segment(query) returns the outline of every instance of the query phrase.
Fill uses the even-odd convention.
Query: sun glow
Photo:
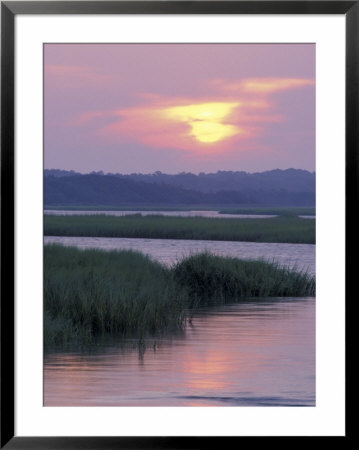
[[[204,143],[214,143],[230,137],[240,133],[240,129],[234,125],[222,122],[231,114],[233,109],[239,106],[240,103],[212,102],[205,103],[186,105],[167,108],[163,111],[166,117],[175,121],[187,123],[190,127],[188,135],[193,137],[198,141]]]
[[[217,79],[209,83],[211,94],[202,98],[180,97],[171,97],[148,93],[136,95],[140,100],[137,104],[119,109],[105,111],[86,111],[72,121],[73,126],[94,126],[99,122],[99,128],[95,131],[96,136],[118,141],[124,139],[134,140],[152,148],[161,149],[174,149],[183,151],[196,156],[220,155],[232,152],[245,152],[254,148],[263,149],[263,144],[258,142],[262,139],[263,131],[269,127],[271,123],[282,123],[287,120],[285,108],[279,111],[277,103],[273,97],[278,92],[302,88],[314,85],[313,79],[276,78],[248,78],[235,81]]]

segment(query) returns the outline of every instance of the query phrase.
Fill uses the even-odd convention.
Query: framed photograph
[[[348,437],[346,385],[346,299],[353,287],[346,272],[350,251],[357,241],[350,213],[357,204],[358,184],[359,6],[357,1],[264,1],[199,1],[1,2],[2,111],[1,126],[1,448],[201,448],[210,445],[231,445],[246,437]]]

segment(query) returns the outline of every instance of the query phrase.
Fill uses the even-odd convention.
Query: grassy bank
[[[95,250],[83,250],[55,245],[46,245],[44,249],[44,338],[45,348],[67,344],[88,344],[102,336],[134,336],[138,338],[184,327],[188,310],[201,306],[222,302],[232,302],[244,297],[267,296],[311,296],[315,294],[315,280],[305,274],[294,272],[276,265],[258,261],[244,261],[233,258],[225,258],[207,254],[194,255],[179,262],[171,268],[167,268],[139,253],[130,251],[110,252]]]
[[[302,243],[315,244],[315,221],[296,217],[291,215],[265,219],[223,219],[196,217],[141,216],[140,214],[118,217],[102,215],[86,216],[58,216],[44,215],[44,235],[58,236],[115,237],[140,238],[214,240],[233,241],[262,242],[295,243]]]

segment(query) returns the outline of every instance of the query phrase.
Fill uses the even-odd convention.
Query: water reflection
[[[181,217],[201,217],[225,219],[226,218],[264,218],[269,218],[278,217],[275,215],[247,214],[221,214],[217,211],[210,210],[174,211],[133,211],[135,210],[127,211],[110,211],[104,210],[100,211],[72,210],[45,210],[43,214],[48,215],[101,215],[122,216],[138,214],[143,216],[154,215],[174,216]],[[306,216],[310,218],[314,216]]]
[[[192,326],[188,326],[183,334],[149,341],[146,350],[133,349],[132,340],[129,347],[116,345],[92,348],[90,352],[54,353],[46,355],[44,367],[44,406],[248,406],[315,406],[315,298],[250,300],[238,304],[200,309],[193,317]]]

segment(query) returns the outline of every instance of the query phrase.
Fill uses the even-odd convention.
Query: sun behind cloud
[[[210,153],[222,151],[235,138],[246,133],[238,124],[238,110],[240,103],[223,99],[212,101],[177,98],[168,99],[164,98],[152,98],[145,104],[112,112],[112,116],[116,119],[113,122],[98,130],[97,134],[101,136],[116,140],[124,138],[134,139],[154,148],[174,148],[195,153]]]
[[[154,148],[177,149],[199,155],[219,154],[232,151],[244,151],[251,148],[260,137],[263,129],[267,124],[285,122],[287,119],[278,108],[273,96],[279,92],[314,86],[316,81],[312,79],[282,78],[249,78],[236,81],[218,79],[207,82],[209,95],[197,98],[169,97],[151,93],[137,93],[137,101],[140,97],[144,101],[135,106],[109,111],[87,111],[73,121],[73,126],[85,126],[90,123],[94,126],[105,118],[108,123],[96,129],[95,134],[100,137],[120,142],[137,141]]]
[[[177,106],[165,109],[164,113],[167,118],[171,120],[178,121],[188,124],[190,128],[187,134],[202,143],[214,143],[230,137],[240,133],[240,128],[234,125],[222,122],[231,114],[233,109],[239,106],[239,103],[217,102],[207,102],[201,103]]]

